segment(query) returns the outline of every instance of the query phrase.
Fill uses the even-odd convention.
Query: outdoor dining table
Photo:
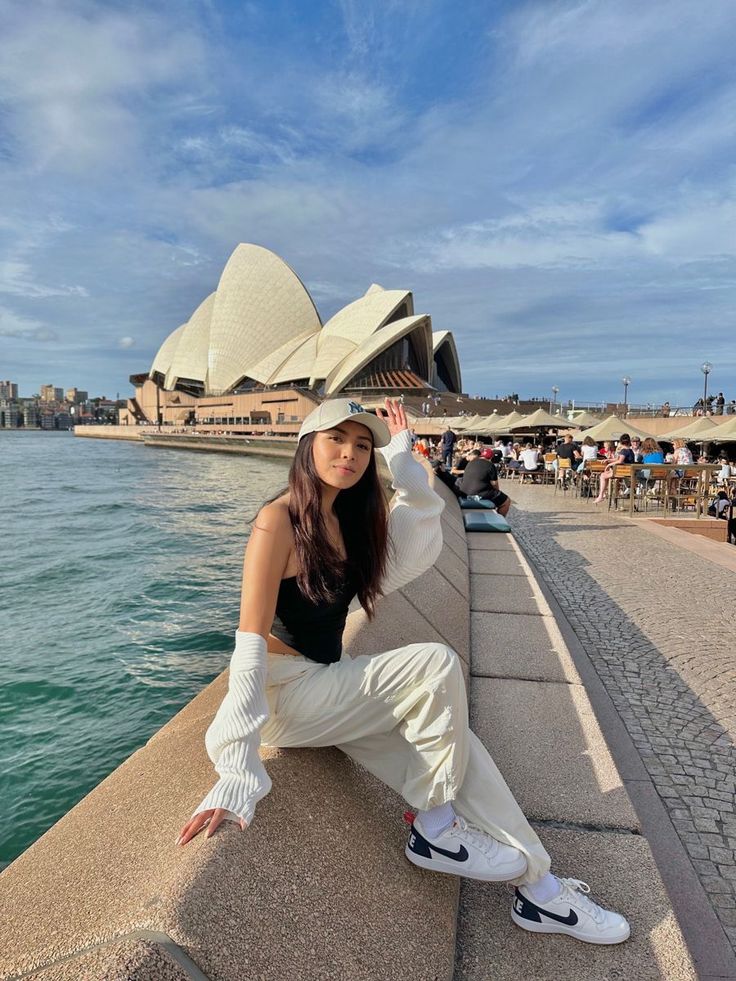
[[[684,471],[690,472],[697,471],[695,491],[694,495],[696,500],[696,518],[707,516],[707,506],[712,474],[721,468],[719,464],[671,464],[636,463],[632,464],[610,464],[613,475],[608,487],[609,505],[616,481],[616,471],[624,471],[619,480],[624,476],[631,481],[630,491],[628,497],[628,508],[629,516],[633,517],[636,509],[637,498],[636,493],[636,474],[644,470],[667,471],[668,475]],[[667,512],[670,498],[668,476],[664,498],[664,511]]]

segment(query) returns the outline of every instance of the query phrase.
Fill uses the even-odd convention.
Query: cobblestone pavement
[[[663,801],[732,945],[736,946],[736,574],[654,536],[632,522],[597,512],[591,502],[553,493],[553,487],[502,482],[516,504],[510,515],[517,538],[556,598],[593,663],[628,730]]]

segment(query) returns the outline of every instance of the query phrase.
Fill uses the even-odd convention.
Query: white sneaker
[[[537,903],[531,899],[525,887],[521,886],[517,888],[510,915],[514,923],[528,931],[543,933],[563,933],[585,942],[596,944],[615,944],[625,941],[630,936],[630,925],[622,915],[605,909],[588,898],[590,887],[579,879],[558,879],[562,887],[559,895],[546,903]]]
[[[506,881],[514,879],[523,874],[527,867],[526,858],[519,849],[503,844],[477,828],[471,826],[459,815],[449,829],[436,838],[430,838],[423,833],[418,818],[412,823],[408,842],[405,851],[406,856],[412,863],[425,869],[452,874],[485,881]]]

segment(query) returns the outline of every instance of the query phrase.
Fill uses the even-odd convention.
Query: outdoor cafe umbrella
[[[513,427],[524,420],[527,416],[515,410],[508,415],[498,417],[494,422],[489,416],[488,423],[484,428],[484,433],[489,435],[495,433],[510,433]]]
[[[578,427],[578,423],[574,421],[572,422],[561,416],[554,416],[545,410],[540,408],[525,417],[511,427],[515,430],[522,429],[525,431],[544,427],[563,428]]]
[[[465,432],[475,432],[475,427],[485,425],[487,422],[489,417],[478,414],[467,418],[458,428]]]
[[[722,425],[716,424],[715,431],[710,434],[710,440],[720,442],[725,442],[736,441],[736,416]]]
[[[478,435],[487,436],[505,434],[511,432],[511,428],[520,418],[523,419],[523,415],[517,412],[513,412],[508,415],[493,415],[486,417],[485,423],[474,430]]]
[[[466,429],[466,433],[471,433],[485,436],[492,435],[498,431],[497,428],[503,421],[506,417],[495,413],[484,416],[478,416],[473,426]]]
[[[715,422],[710,418],[704,416],[697,419],[686,426],[681,428],[676,428],[661,435],[661,439],[666,442],[670,442],[674,439],[684,439],[688,441],[699,442],[708,441],[715,436],[714,430],[719,428]]]
[[[571,425],[579,426],[581,428],[585,428],[592,427],[598,424],[601,420],[588,411],[583,411],[576,415],[575,415],[571,421]]]
[[[598,424],[578,434],[578,439],[583,439],[589,435],[595,442],[618,439],[624,433],[642,438],[652,437],[652,434],[638,428],[628,421],[620,418],[613,414]]]

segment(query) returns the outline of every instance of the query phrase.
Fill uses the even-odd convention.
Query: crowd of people
[[[716,464],[721,468],[714,473],[715,498],[708,505],[709,513],[720,518],[729,519],[729,538],[736,537],[736,529],[731,509],[736,500],[736,461],[723,449],[715,455],[701,453],[696,458],[686,440],[674,439],[669,450],[652,437],[642,438],[623,433],[619,439],[597,443],[588,435],[578,443],[570,433],[561,438],[546,436],[535,441],[515,442],[509,437],[499,437],[490,442],[458,435],[448,427],[439,438],[417,438],[413,432],[414,450],[431,462],[437,476],[459,497],[471,497],[492,502],[501,514],[506,514],[511,506],[510,498],[500,489],[499,477],[519,474],[520,478],[541,479],[545,469],[557,472],[561,465],[572,475],[570,479],[585,473],[587,465],[594,460],[608,463],[599,476],[599,491],[594,503],[599,504],[606,499],[609,482],[614,477],[614,465],[650,464],[655,465],[672,464],[676,467],[667,476],[670,493],[674,494],[686,466],[696,464]],[[636,472],[636,493],[640,493],[650,480],[651,470],[643,468]]]

